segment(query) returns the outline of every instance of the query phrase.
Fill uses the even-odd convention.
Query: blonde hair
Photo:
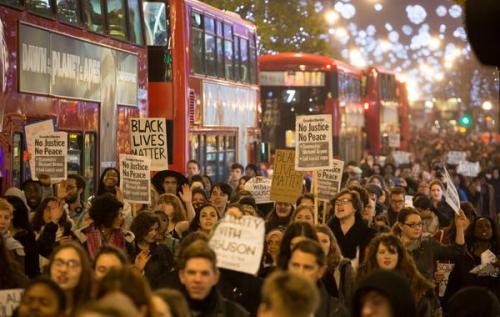
[[[13,214],[14,208],[6,199],[2,198],[0,198],[0,210],[6,210],[10,211],[11,214]]]

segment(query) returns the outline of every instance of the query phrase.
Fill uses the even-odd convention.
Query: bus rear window
[[[34,13],[37,13],[45,16],[52,17],[53,15],[53,11],[52,4],[50,0],[27,0],[26,2],[26,6],[28,10]]]
[[[127,39],[126,22],[125,16],[126,18],[125,5],[124,0],[107,0],[107,10],[108,22],[109,34],[114,37],[121,39]]]
[[[57,11],[58,19],[63,22],[75,25],[79,25],[81,23],[80,14],[80,9],[78,3],[78,1],[74,0],[57,0]]]
[[[144,21],[146,37],[146,44],[149,46],[166,46],[168,42],[168,31],[167,8],[165,4],[166,3],[145,1],[143,3]]]
[[[100,0],[84,0],[83,2],[84,18],[87,29],[93,32],[104,33],[105,30],[104,17],[102,9],[102,5]]]

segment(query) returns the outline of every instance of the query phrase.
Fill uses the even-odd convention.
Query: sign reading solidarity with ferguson
[[[256,203],[266,203],[271,202],[270,193],[272,181],[271,179],[261,176],[257,176],[252,178],[247,182],[245,184],[244,189],[252,193]]]
[[[147,157],[137,156],[125,154],[120,154],[120,176],[121,174],[120,188],[123,193],[124,199],[125,200],[131,203],[143,203],[150,204],[150,171],[151,159]]]
[[[334,165],[333,169],[329,169],[321,170],[317,172],[318,182],[317,180],[318,188],[318,199],[324,201],[329,201],[340,191],[344,162],[340,160],[334,160]]]
[[[264,247],[265,221],[261,218],[250,216],[244,216],[238,219],[228,215],[221,220],[215,229],[209,243],[211,248],[216,252],[218,267],[232,270],[249,274],[256,274],[259,270]]]
[[[272,201],[287,202],[292,204],[295,203],[297,198],[302,194],[303,188],[303,180],[306,172],[296,171],[295,168],[295,152],[292,150],[276,150],[274,161],[274,166],[270,198]]]
[[[57,182],[65,180],[67,175],[67,132],[53,132],[51,133],[45,133],[37,134],[34,139],[34,168],[33,179],[37,179],[42,175],[49,176],[52,182]]]
[[[5,290],[0,290],[0,317],[11,317],[14,311],[19,305],[21,301],[21,297],[24,290],[22,289],[9,289]]]
[[[332,138],[332,124],[331,115],[312,115],[308,116],[297,116],[296,121],[296,146],[295,169],[298,171],[306,171],[326,169],[333,167]]]
[[[132,154],[135,155],[147,157],[151,159],[151,170],[156,171],[168,169],[167,140],[167,135],[166,120],[163,118],[130,118],[131,144]]]
[[[460,210],[460,200],[459,196],[452,179],[451,178],[446,168],[443,170],[445,171],[444,176],[444,181],[446,188],[445,192],[444,193],[446,203],[454,210],[456,214],[459,214]]]

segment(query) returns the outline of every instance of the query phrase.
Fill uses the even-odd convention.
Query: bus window
[[[88,197],[95,192],[96,188],[95,180],[96,168],[95,170],[96,158],[96,135],[93,133],[85,133],[84,142],[84,157],[83,155],[84,165],[83,176],[87,183],[85,193],[85,197]]]
[[[230,80],[234,79],[233,66],[233,61],[234,53],[233,48],[232,27],[228,25],[224,24],[224,43],[225,75],[225,79]]]
[[[40,14],[45,16],[52,17],[53,15],[53,11],[52,4],[50,0],[27,0],[25,4],[28,10],[34,13]]]
[[[82,169],[82,146],[83,148],[82,135],[79,133],[68,133],[68,137],[67,170],[68,174],[77,174],[81,175]]]
[[[250,83],[255,84],[257,83],[257,56],[255,39],[255,35],[253,34],[252,33],[250,40],[250,44],[249,55],[250,53],[249,59]]]
[[[218,21],[217,21],[216,27],[217,26],[216,34],[217,32],[216,43],[216,56],[217,62],[216,60],[217,70],[217,77],[225,78],[224,77],[225,73],[224,66],[224,42],[223,35],[222,22]]]
[[[75,25],[80,25],[81,21],[80,16],[80,9],[77,0],[57,0],[57,15],[59,20],[63,22]]]
[[[87,29],[93,32],[104,33],[105,29],[104,24],[104,17],[102,9],[102,4],[100,0],[83,0],[83,13],[85,22]]]
[[[240,39],[240,71],[241,81],[245,82],[249,82],[248,60],[248,40],[241,38]]]
[[[20,188],[23,181],[22,177],[23,173],[23,163],[22,156],[23,152],[22,133],[13,133],[12,154],[12,186]]]
[[[20,1],[18,0],[0,0],[0,3],[3,4],[4,4],[15,7],[19,7],[20,5]]]
[[[108,29],[110,35],[119,39],[127,39],[126,22],[125,15],[126,17],[125,10],[125,5],[124,0],[106,0],[107,5]]]
[[[240,74],[240,61],[241,63],[240,54],[240,38],[236,36],[234,38],[234,80],[238,81],[241,79]]]
[[[194,73],[203,74],[204,72],[204,60],[203,47],[204,43],[203,38],[203,31],[202,16],[200,13],[193,11],[191,21],[191,37],[192,35],[191,44],[191,68]]]
[[[214,19],[210,17],[205,16],[204,20],[205,24],[205,56],[206,74],[212,76],[216,76],[216,51],[215,34],[214,36],[215,30]]]
[[[140,13],[139,0],[128,0],[128,8],[130,33],[130,40],[135,44],[139,45],[143,45],[144,43],[142,30],[142,26]]]
[[[144,1],[143,4],[144,20],[146,36],[146,44],[149,46],[167,46],[169,30],[168,31],[167,8],[165,3]],[[134,28],[136,27],[134,24]]]

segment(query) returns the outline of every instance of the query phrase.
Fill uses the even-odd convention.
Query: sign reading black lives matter
[[[297,116],[296,121],[296,145],[295,170],[300,171],[322,170],[323,169],[333,168],[332,124],[331,115],[311,115],[309,116]]]
[[[283,202],[294,204],[303,191],[303,184],[305,172],[295,170],[295,152],[292,150],[276,150],[274,161],[274,166],[270,197],[272,201]]]
[[[209,242],[210,246],[215,252],[217,256],[217,266],[223,268],[250,274],[256,274],[260,267],[264,246],[265,222],[262,218],[250,216],[244,216],[238,219],[230,215],[226,215],[217,225]]]
[[[42,175],[48,175],[53,183],[65,180],[67,177],[67,132],[53,132],[51,133],[42,133],[35,135],[34,142],[34,151],[33,155],[34,159],[34,166],[33,179],[37,179]]]
[[[125,154],[120,154],[120,176],[121,174],[120,188],[123,193],[124,199],[125,200],[131,203],[143,203],[150,204],[150,171],[151,159],[147,157],[137,156]]]
[[[334,165],[333,169],[329,169],[321,170],[317,172],[318,182],[318,199],[324,201],[329,201],[340,191],[344,162],[340,160],[334,160]]]
[[[131,142],[131,150],[133,155],[149,157],[151,160],[151,171],[158,171],[168,169],[167,138],[167,133],[166,120],[163,118],[130,118]]]

